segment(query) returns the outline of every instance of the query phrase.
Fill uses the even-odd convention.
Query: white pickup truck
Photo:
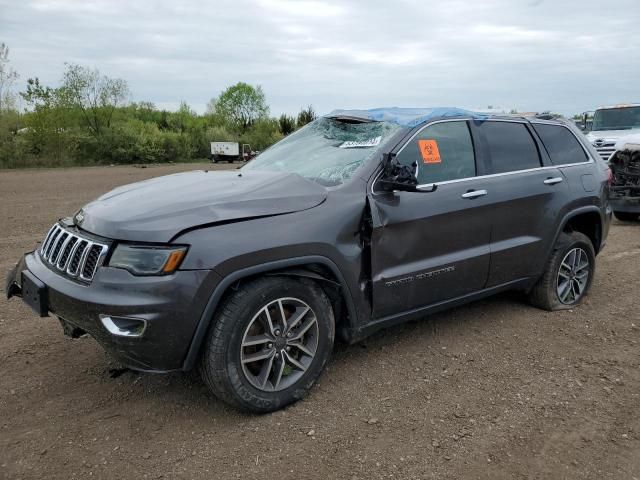
[[[640,104],[624,104],[599,108],[594,112],[592,126],[586,136],[599,153],[603,160],[608,161],[615,150],[616,143],[628,136],[633,135],[640,134]]]
[[[599,153],[602,159],[608,163],[613,175],[609,196],[610,205],[616,217],[623,221],[637,221],[640,217],[640,104],[623,104],[614,106],[598,108],[593,114],[593,120],[592,124],[586,133],[586,137]],[[583,125],[587,124],[588,113],[584,113],[583,118]]]

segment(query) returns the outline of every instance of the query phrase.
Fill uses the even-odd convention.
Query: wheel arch
[[[321,256],[306,256],[274,261],[249,267],[235,271],[223,278],[211,294],[199,321],[194,334],[182,367],[183,371],[190,370],[196,365],[205,338],[213,319],[214,314],[221,301],[234,284],[261,276],[291,276],[309,278],[315,280],[331,300],[334,311],[339,313],[336,317],[336,331],[340,333],[346,341],[351,341],[350,333],[357,323],[357,313],[351,293],[347,284],[337,265],[327,257]],[[339,315],[340,309],[344,306],[348,316]]]
[[[597,207],[584,207],[570,212],[563,220],[561,227],[557,233],[554,243],[562,232],[570,232],[574,231],[582,233],[591,240],[595,253],[598,254],[602,246],[603,234],[603,221],[601,213]]]

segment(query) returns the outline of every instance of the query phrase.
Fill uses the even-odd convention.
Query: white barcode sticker
[[[362,141],[346,141],[341,144],[338,148],[364,148],[373,147],[379,145],[382,137],[379,136],[374,138]]]

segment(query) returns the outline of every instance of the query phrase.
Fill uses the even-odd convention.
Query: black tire
[[[617,219],[621,221],[628,222],[637,221],[639,218],[640,214],[636,213],[628,212],[624,212],[614,211],[614,214]]]
[[[213,323],[208,334],[201,359],[200,370],[204,382],[219,399],[240,410],[256,413],[272,412],[303,398],[321,374],[332,352],[335,334],[335,324],[332,306],[328,297],[316,283],[310,280],[287,277],[269,276],[245,283],[226,297],[214,316]],[[315,356],[308,358],[306,370],[290,370],[301,376],[283,390],[266,391],[255,386],[245,370],[247,364],[241,362],[241,355],[245,355],[247,346],[241,346],[253,323],[259,320],[264,325],[264,307],[284,297],[300,301],[309,307],[315,320],[314,334],[318,337],[314,340]],[[293,354],[287,346],[288,354],[278,349],[279,361],[283,362]],[[284,347],[270,344],[260,346],[260,352]],[[276,380],[268,380],[275,377],[267,376],[268,386],[272,387]],[[289,378],[283,375],[284,366],[277,380]]]
[[[560,236],[548,261],[543,275],[538,281],[529,294],[530,303],[539,308],[550,311],[569,309],[581,303],[583,299],[587,295],[595,274],[595,251],[590,239],[585,235],[579,232],[563,232]],[[579,249],[586,254],[589,263],[588,268],[588,276],[583,291],[572,301],[562,301],[558,292],[559,286],[558,279],[561,265],[566,256],[575,249]]]

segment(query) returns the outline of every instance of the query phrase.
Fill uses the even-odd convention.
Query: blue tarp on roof
[[[394,107],[390,108],[379,108],[364,110],[334,110],[326,117],[348,117],[361,118],[376,121],[384,121],[397,124],[402,126],[413,127],[421,124],[435,118],[450,117],[458,117],[463,116],[481,120],[489,118],[488,114],[474,112],[452,107],[422,108],[405,108]]]

